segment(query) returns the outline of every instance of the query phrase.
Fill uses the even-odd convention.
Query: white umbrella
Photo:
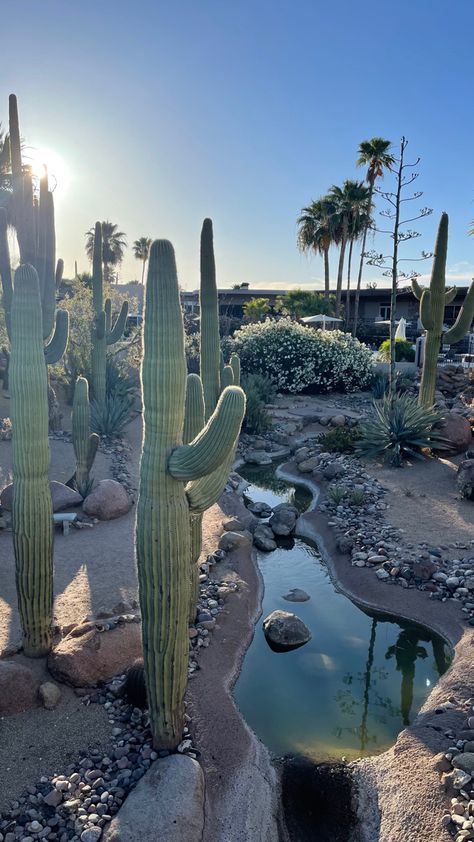
[[[322,324],[324,330],[327,322],[341,322],[344,320],[330,316],[322,314],[316,314],[316,315],[304,317],[300,320],[306,324]]]
[[[399,321],[397,329],[395,335],[395,339],[399,339],[406,340],[406,319],[402,317]]]

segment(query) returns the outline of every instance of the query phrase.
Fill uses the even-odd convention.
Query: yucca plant
[[[345,499],[346,495],[346,489],[337,485],[329,487],[327,494],[331,501],[338,505]]]
[[[434,428],[442,419],[442,414],[435,410],[420,407],[412,397],[406,394],[402,394],[392,401],[387,397],[373,404],[374,418],[359,426],[362,438],[356,447],[356,455],[372,458],[382,457],[389,465],[400,467],[406,458],[424,459],[422,451],[426,449],[434,449],[441,450],[446,448],[446,439]]]
[[[97,400],[92,400],[90,405],[91,411],[91,430],[99,435],[110,436],[118,435],[123,429],[126,424],[130,421],[132,413],[133,399],[130,395],[113,394],[107,395],[104,402],[100,404]]]

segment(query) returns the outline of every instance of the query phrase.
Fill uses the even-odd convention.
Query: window
[[[444,317],[444,321],[449,324],[455,322],[459,314],[462,305],[447,305],[445,308]]]
[[[379,313],[380,319],[384,320],[388,320],[390,319],[391,307],[389,304],[381,304],[379,308]]]

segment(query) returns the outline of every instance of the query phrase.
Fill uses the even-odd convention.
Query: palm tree
[[[297,221],[299,227],[298,234],[298,246],[301,252],[311,252],[319,253],[324,259],[325,294],[329,298],[330,286],[329,259],[329,249],[333,240],[334,217],[336,210],[333,202],[327,197],[322,197],[302,209]]]
[[[118,226],[107,220],[102,222],[102,259],[104,271],[104,280],[109,283],[112,279],[112,268],[121,264],[127,243],[125,233],[118,230]],[[94,226],[85,234],[86,240],[86,253],[89,259],[92,261],[94,245]]]
[[[347,272],[347,285],[345,314],[346,328],[348,328],[350,320],[350,293],[351,273],[353,246],[363,235],[368,223],[368,212],[369,190],[362,182],[358,182],[358,187],[355,185],[351,191],[351,206],[349,224],[349,248]]]
[[[257,322],[261,321],[263,317],[267,315],[270,309],[270,302],[268,298],[258,297],[250,300],[244,303],[243,308],[245,317],[250,322]]]
[[[356,290],[353,329],[352,334],[356,335],[359,306],[359,300],[363,269],[367,234],[371,224],[371,217],[373,205],[373,193],[376,180],[383,177],[384,169],[389,169],[395,162],[395,158],[389,151],[391,145],[390,141],[380,137],[375,137],[370,140],[361,142],[359,146],[357,166],[368,166],[366,178],[369,190],[367,213],[367,219],[362,241],[359,270]]]
[[[344,264],[346,247],[350,238],[350,225],[353,205],[358,199],[362,183],[354,180],[344,180],[342,188],[334,184],[330,189],[328,195],[329,199],[333,202],[335,207],[334,224],[334,233],[333,240],[340,248],[336,289],[335,316],[339,315],[342,293],[342,285]]]
[[[144,275],[146,263],[148,259],[151,246],[152,242],[152,239],[148,237],[142,237],[134,241],[132,248],[133,248],[134,256],[138,259],[142,261],[142,276],[141,280],[142,286],[144,283]]]

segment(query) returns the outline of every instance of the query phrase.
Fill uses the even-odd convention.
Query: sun
[[[57,151],[44,147],[30,147],[24,150],[23,156],[25,164],[31,165],[33,176],[39,179],[43,176],[46,168],[49,176],[50,184],[51,188],[62,193],[68,188],[71,180],[71,172],[64,158]]]

